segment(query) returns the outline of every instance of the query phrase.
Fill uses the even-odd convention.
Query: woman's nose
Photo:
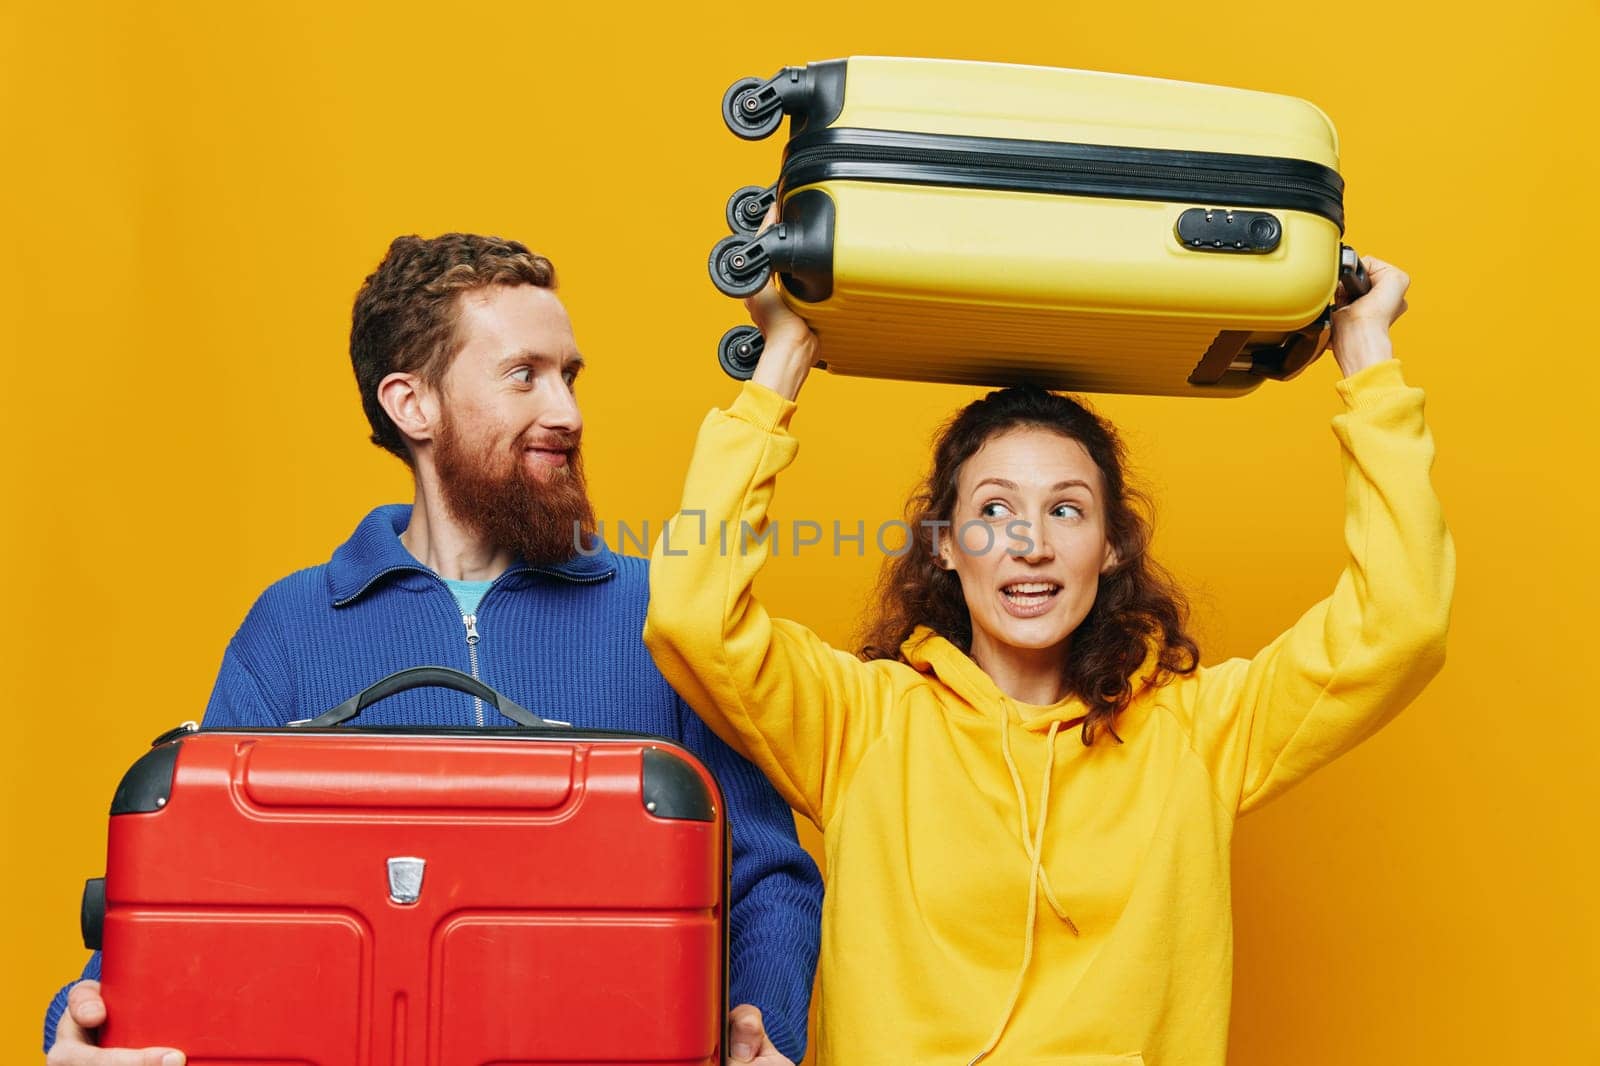
[[[1011,552],[1019,558],[1029,562],[1047,562],[1055,558],[1054,546],[1044,534],[1046,528],[1042,523],[1025,521],[1018,523],[1013,523]]]

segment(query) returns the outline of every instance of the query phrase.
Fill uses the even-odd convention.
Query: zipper
[[[1304,210],[1329,219],[1343,231],[1343,179],[1335,169],[1307,160],[1285,157],[845,128],[805,133],[788,142],[781,180],[786,190],[830,180],[854,180],[1163,201],[1194,202]]]
[[[334,607],[341,607],[353,602],[364,594],[381,579],[391,574],[404,571],[420,572],[432,575],[432,571],[418,564],[405,564],[386,568],[373,575],[354,592],[333,601]]]
[[[477,613],[468,614],[463,613],[461,617],[464,628],[469,657],[470,676],[481,681],[479,656],[477,647],[480,641],[480,634],[477,625]],[[516,572],[517,568],[510,568],[496,578],[478,601],[477,610],[481,611],[484,604],[509,574]],[[483,702],[479,697],[473,697],[475,726],[481,729],[486,726]],[[445,581],[432,571],[427,571],[433,575],[440,586],[454,602],[454,595]]]
[[[465,627],[471,675],[475,680],[480,680],[477,647],[480,637],[476,624],[476,614],[462,614],[462,620]],[[475,696],[474,701],[475,723],[481,729],[485,724],[482,700]]]

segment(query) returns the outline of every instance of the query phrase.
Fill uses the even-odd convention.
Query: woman
[[[1231,982],[1230,845],[1235,820],[1368,736],[1406,705],[1441,667],[1454,575],[1454,549],[1428,478],[1433,452],[1420,390],[1406,386],[1388,340],[1410,280],[1398,268],[1368,257],[1372,291],[1334,312],[1333,340],[1345,410],[1332,420],[1344,457],[1348,562],[1332,593],[1256,656],[1199,668],[1197,646],[1183,631],[1183,601],[1146,553],[1150,532],[1131,504],[1115,434],[1071,400],[1031,389],[1002,390],[964,409],[942,433],[926,489],[912,504],[917,547],[887,568],[871,639],[860,657],[831,647],[798,623],[771,618],[750,592],[768,542],[738,536],[741,521],[762,532],[776,479],[798,450],[787,426],[817,341],[769,288],[748,303],[768,341],[758,369],[731,407],[706,417],[688,475],[681,513],[653,558],[646,640],[665,676],[718,733],[760,767],[791,804],[824,832],[828,877],[823,923],[818,1063],[1001,1063],[1213,1065],[1225,1062]]]

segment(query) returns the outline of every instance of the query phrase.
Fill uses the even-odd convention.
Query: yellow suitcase
[[[1359,257],[1341,242],[1344,223],[1337,136],[1329,117],[1307,100],[1257,91],[1103,72],[960,61],[857,57],[786,68],[773,78],[736,81],[723,100],[723,117],[733,131],[751,140],[772,134],[788,114],[792,123],[777,184],[739,189],[727,203],[732,235],[717,243],[708,263],[714,283],[729,296],[753,294],[777,271],[783,297],[819,334],[827,369],[838,374],[977,384],[1031,383],[1078,391],[1238,397],[1269,379],[1290,379],[1324,351],[1334,293],[1342,277],[1352,297],[1367,288]],[[723,336],[718,357],[731,376],[749,377],[761,349],[760,332],[742,325]],[[775,199],[783,221],[759,234],[755,228]]]

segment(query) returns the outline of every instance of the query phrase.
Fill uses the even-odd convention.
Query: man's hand
[[[1393,357],[1389,328],[1408,309],[1405,297],[1411,278],[1397,267],[1368,255],[1362,258],[1371,282],[1369,292],[1354,300],[1348,300],[1342,284],[1337,292],[1331,326],[1330,346],[1343,375],[1349,376],[1369,366]]]
[[[84,980],[74,985],[69,992],[66,1010],[58,1023],[54,1042],[47,1056],[47,1066],[184,1066],[186,1056],[172,1048],[121,1049],[100,1048],[93,1042],[92,1031],[105,1022],[106,1012],[98,981]]]
[[[168,1048],[124,1049],[98,1048],[89,1038],[90,1032],[105,1021],[106,1011],[98,981],[86,980],[78,983],[70,990],[67,1009],[57,1026],[56,1039],[47,1057],[47,1066],[184,1066],[185,1058],[181,1052]],[[772,1043],[765,1030],[760,1009],[746,1003],[735,1008],[729,1015],[728,1039],[732,1061],[760,1066],[795,1066]]]
[[[752,1063],[756,1066],[793,1066],[792,1062],[776,1049],[766,1034],[760,1009],[750,1004],[744,1004],[734,1008],[729,1015],[728,1034],[730,1061],[738,1063]]]

